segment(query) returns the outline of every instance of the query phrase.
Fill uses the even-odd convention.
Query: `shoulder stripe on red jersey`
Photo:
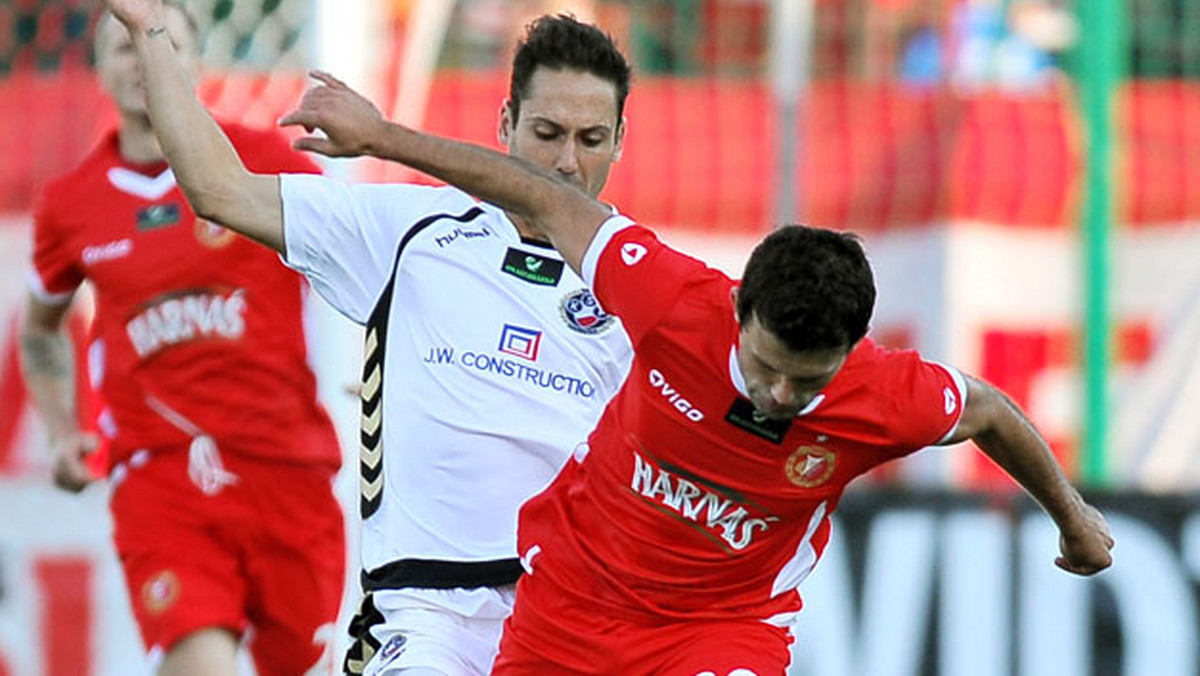
[[[582,263],[582,278],[589,287],[595,287],[595,276],[600,256],[617,233],[636,224],[631,219],[620,215],[614,215],[602,223],[598,229],[585,253]]]
[[[929,363],[945,370],[952,379],[957,390],[957,401],[953,402],[957,409],[954,423],[943,437],[936,444],[944,443],[953,436],[956,431],[967,403],[968,390],[965,378],[957,368],[935,361],[930,361]],[[952,402],[948,396],[945,404],[948,410]],[[947,410],[947,415],[955,411]]]

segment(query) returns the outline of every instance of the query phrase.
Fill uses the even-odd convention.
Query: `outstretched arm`
[[[1061,556],[1056,559],[1056,566],[1078,575],[1090,575],[1109,567],[1113,561],[1110,552],[1114,544],[1108,525],[1099,511],[1087,503],[1070,483],[1053,457],[1047,444],[1016,404],[993,386],[973,378],[968,378],[967,404],[955,434],[946,444],[971,439],[1040,503],[1059,528]]]
[[[80,491],[94,480],[84,458],[98,447],[98,438],[80,430],[76,413],[75,370],[72,347],[62,324],[70,307],[69,303],[53,304],[43,303],[31,294],[28,298],[21,325],[20,352],[22,372],[34,406],[46,426],[51,456],[51,470],[55,483],[61,488],[74,492]]]
[[[129,31],[137,55],[152,125],[178,181],[194,211],[199,215],[243,234],[279,251],[283,250],[282,209],[277,176],[252,174],[247,170],[223,132],[196,98],[187,74],[177,58],[165,27],[164,11],[161,0],[106,0],[107,6]]]
[[[549,237],[569,265],[579,273],[583,257],[597,229],[611,214],[609,209],[549,171],[528,162],[481,147],[423,133],[384,120],[375,107],[341,81],[326,73],[314,72],[313,77],[322,83],[307,92],[298,108],[279,121],[283,125],[299,125],[310,131],[320,128],[326,138],[310,136],[297,141],[295,147],[335,157],[367,155],[408,165],[518,215]]]

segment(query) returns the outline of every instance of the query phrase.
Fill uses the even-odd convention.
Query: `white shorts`
[[[378,647],[363,668],[362,676],[396,676],[406,669],[420,667],[438,670],[447,676],[484,676],[489,674],[498,651],[500,637],[504,621],[512,613],[516,585],[467,589],[408,589],[375,591],[368,595],[375,612],[375,621],[365,629]]]

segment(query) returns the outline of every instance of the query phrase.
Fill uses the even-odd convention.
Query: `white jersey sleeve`
[[[468,195],[452,188],[399,184],[366,184],[350,185],[323,176],[303,174],[283,174],[280,179],[283,210],[284,262],[306,276],[319,294],[345,316],[360,324],[365,323],[380,294],[390,278],[401,243],[406,233],[431,215],[462,212],[476,203]]]

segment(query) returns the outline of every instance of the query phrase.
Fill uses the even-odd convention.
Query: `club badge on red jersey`
[[[155,615],[161,614],[174,605],[178,599],[180,591],[180,584],[177,576],[171,570],[164,570],[147,580],[142,587],[142,598],[143,604],[149,613]]]
[[[228,229],[204,219],[197,218],[195,222],[195,236],[198,241],[208,247],[213,248],[221,248],[231,244],[236,236],[236,233]]]
[[[820,446],[801,446],[788,458],[785,467],[788,478],[793,484],[805,488],[813,488],[825,484],[832,476],[836,463],[836,456],[832,451]]]

